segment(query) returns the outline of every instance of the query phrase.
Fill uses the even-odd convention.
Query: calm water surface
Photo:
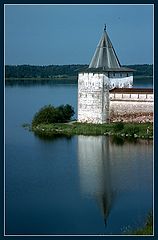
[[[68,103],[77,108],[77,85],[57,85],[15,85],[6,87],[6,187],[6,234],[115,234],[119,234],[127,228],[134,228],[140,226],[148,213],[152,208],[152,171],[153,147],[152,142],[145,141],[141,141],[137,143],[128,142],[118,145],[110,138],[102,136],[97,137],[87,136],[75,136],[71,138],[58,138],[51,140],[43,140],[35,136],[21,127],[22,123],[30,123],[33,116],[36,111],[43,106],[49,104],[57,105]]]

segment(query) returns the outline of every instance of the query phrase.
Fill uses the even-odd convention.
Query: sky
[[[46,65],[85,64],[89,64],[99,41],[103,33],[104,24],[106,24],[108,34],[119,59],[122,65],[139,64],[153,64],[153,5],[106,5],[67,5],[23,5],[17,4],[19,5],[5,5],[5,64],[10,65],[19,65],[23,64],[38,65]]]

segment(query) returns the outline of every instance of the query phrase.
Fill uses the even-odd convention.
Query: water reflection
[[[48,135],[42,134],[42,132],[37,133],[35,132],[33,133],[36,138],[42,140],[44,141],[42,142],[50,142],[54,141],[58,139],[62,139],[71,140],[72,136],[71,135],[59,134],[50,134],[50,136]]]
[[[79,162],[80,180],[80,184],[83,195],[93,197],[96,199],[103,215],[105,223],[106,224],[107,219],[115,197],[114,191],[112,190],[111,181],[111,170],[109,150],[109,140],[103,136],[99,137],[89,136],[91,137],[78,136],[78,158]]]
[[[124,227],[123,221],[124,222],[135,225],[142,224],[146,215],[152,208],[152,185],[153,187],[152,169],[153,153],[152,141],[146,140],[136,140],[138,142],[124,141],[103,136],[96,137],[94,136],[78,136],[78,159],[80,178],[80,185],[83,198],[84,197],[89,197],[95,199],[104,217],[105,225],[109,220],[111,213],[114,219],[119,219],[120,229]],[[118,210],[113,210],[116,204]],[[129,215],[129,208],[133,209]],[[124,199],[121,204],[120,199]]]
[[[125,141],[125,138],[115,135],[111,136],[111,142],[119,145],[123,145]]]

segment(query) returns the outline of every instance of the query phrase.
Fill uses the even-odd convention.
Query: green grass
[[[148,139],[148,138],[152,139],[153,137],[153,125],[150,123],[124,123],[120,128],[120,123],[95,124],[81,123],[79,123],[75,122],[71,124],[67,123],[45,124],[40,124],[36,126],[30,126],[30,129],[36,134],[40,136],[47,137],[52,137],[55,135],[63,135],[67,136],[78,135],[96,135],[94,136],[101,135],[111,135],[123,137],[134,138],[141,138]],[[149,129],[147,135],[147,128]]]

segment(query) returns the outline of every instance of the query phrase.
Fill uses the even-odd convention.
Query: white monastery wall
[[[132,87],[133,85],[133,77],[132,73],[127,73],[79,73],[78,82],[78,121],[80,122],[99,123],[103,123],[108,121],[109,117],[109,89],[111,89],[117,87]]]
[[[108,77],[101,73],[94,73],[96,74],[90,73],[80,73],[78,79],[78,121],[81,122],[101,123],[106,121],[109,116],[108,117],[109,109],[109,90],[108,85],[109,87],[109,81]]]
[[[153,110],[154,98],[153,94],[147,94],[141,93],[143,94],[138,93],[132,94],[111,93],[110,96],[110,121],[115,122],[115,121],[134,122],[153,122]]]
[[[126,100],[131,101],[138,101],[136,102],[141,101],[152,102],[154,101],[154,97],[153,94],[149,93],[110,93],[110,101],[115,101],[117,100],[122,101]]]
[[[133,85],[133,76],[131,72],[121,73],[116,72],[114,73],[80,73],[78,79],[78,122],[97,123],[102,123],[110,121],[121,121],[119,120],[128,121],[153,121],[153,104],[154,98],[153,94],[149,93],[124,93],[126,92],[110,93],[109,95],[109,90],[115,88],[131,88]]]
[[[119,73],[115,72],[117,73],[109,73],[109,79],[110,85],[110,89],[117,88],[132,88],[133,86],[133,74],[129,72],[123,73]]]

